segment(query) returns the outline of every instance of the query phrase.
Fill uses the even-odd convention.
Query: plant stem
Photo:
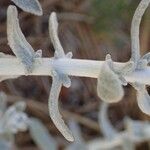
[[[56,69],[55,70],[60,72],[61,73],[73,76],[86,77],[97,78],[99,74],[101,67],[104,62],[104,61],[89,60],[75,59],[69,59],[63,58],[59,59],[47,58],[36,58],[35,60],[33,72],[29,74],[26,74],[25,69],[22,63],[16,58],[1,58],[0,61],[0,76],[13,75],[17,76],[20,75],[26,75],[47,76],[51,76],[51,73],[52,69]],[[129,75],[125,76],[125,78],[127,81],[128,82],[139,82],[141,83],[150,85],[150,67],[146,67],[146,68],[141,70],[137,70]],[[116,62],[113,64],[119,67],[123,66],[126,63],[122,63]]]

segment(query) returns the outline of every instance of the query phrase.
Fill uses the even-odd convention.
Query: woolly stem
[[[47,58],[36,58],[35,61],[34,68],[32,73],[26,74],[24,66],[20,63],[19,59],[15,58],[0,58],[0,76],[11,75],[19,76],[22,75],[50,76],[51,76],[51,73],[52,69],[59,70],[59,72],[63,73],[64,74],[73,76],[86,77],[97,78],[99,74],[101,67],[104,62],[104,61],[87,60],[77,59],[69,59],[63,58],[59,59]],[[125,78],[127,81],[128,82],[137,82],[150,85],[150,67],[146,67],[146,68],[141,70],[137,70],[134,72],[127,76],[125,76]],[[114,64],[118,67],[124,66],[125,63],[123,63],[115,62]]]

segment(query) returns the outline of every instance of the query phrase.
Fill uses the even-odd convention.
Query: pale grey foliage
[[[62,46],[58,37],[58,24],[57,20],[56,13],[52,12],[49,18],[49,32],[50,38],[54,47],[55,50],[54,59],[65,58],[63,57],[70,59],[72,58],[72,52],[67,52],[69,53],[65,54]],[[68,75],[63,74],[59,71],[54,69],[55,73],[59,74],[59,76],[62,82],[65,87],[70,87],[71,85],[71,81],[69,77],[68,76]]]
[[[139,30],[142,17],[144,13],[150,2],[150,0],[141,0],[141,1],[136,10],[133,17],[131,27],[131,51],[132,49],[131,57],[131,61],[132,59],[135,63],[136,66],[140,58],[140,47],[139,34]]]
[[[84,139],[83,139],[81,134],[81,130],[78,124],[74,120],[70,120],[69,122],[69,126],[72,132],[73,132],[73,137],[74,135],[75,141],[73,143],[68,146],[67,146],[65,150],[87,150],[87,147],[85,142]]]
[[[123,97],[124,93],[122,86],[122,85],[126,86],[127,85],[127,81],[125,80],[124,76],[132,72],[134,68],[134,62],[131,61],[124,63],[124,65],[120,67],[116,67],[113,62],[111,58],[111,55],[107,54],[105,59],[105,63],[102,66],[99,75],[97,84],[97,88],[98,96],[103,100],[107,102],[115,102],[119,101]]]
[[[107,103],[103,102],[104,103],[101,103],[98,115],[98,119],[101,131],[103,133],[104,137],[111,140],[112,139],[116,136],[117,136],[118,132],[112,125],[109,120],[108,117],[107,113],[108,107],[109,105]]]
[[[0,128],[0,132],[1,134],[8,133],[14,134],[18,132],[19,131],[25,131],[27,128],[27,124],[28,120],[27,116],[23,111],[25,107],[25,106],[24,102],[19,102],[14,105],[10,106],[7,110],[3,115],[1,118]]]
[[[150,126],[149,122],[137,121],[135,121],[127,117],[125,117],[124,122],[125,126],[125,130],[120,132],[115,129],[114,128],[110,122],[107,115],[108,107],[109,105],[105,103],[103,103],[100,108],[99,113],[99,124],[101,131],[104,135],[104,139],[96,139],[88,143],[88,146],[90,150],[100,149],[107,150],[116,150],[117,148],[125,150],[135,150],[136,144],[145,141],[149,141],[150,139]]]
[[[98,79],[97,84],[97,91],[98,95],[103,101],[108,102],[117,102],[122,99],[122,98],[124,94],[123,88],[122,87],[121,82],[118,77],[110,68],[107,63],[106,61],[101,68]]]
[[[0,149],[2,148],[5,150],[11,150],[14,143],[14,134],[15,134],[19,131],[23,131],[27,130],[28,127],[31,135],[31,136],[38,146],[40,148],[43,150],[48,150],[49,148],[53,150],[57,150],[57,144],[55,140],[51,136],[48,132],[47,128],[43,125],[41,121],[35,118],[28,118],[26,114],[22,111],[24,111],[26,107],[26,103],[22,102],[17,102],[11,106],[7,109],[6,108],[6,101],[7,97],[5,93],[4,92],[0,92]]]
[[[68,141],[73,141],[74,139],[72,134],[68,127],[65,124],[59,111],[58,107],[58,103],[59,95],[62,85],[66,87],[70,87],[71,83],[71,81],[68,75],[63,74],[59,71],[54,68],[56,67],[54,67],[52,72],[52,76],[53,82],[52,80],[52,85],[48,102],[48,104],[50,116],[52,120],[58,129],[62,134]],[[61,45],[61,44],[58,37],[58,24],[56,15],[54,12],[50,15],[49,20],[49,32],[51,40],[55,49],[54,60],[62,58],[71,59],[72,55],[70,52],[65,55],[63,48]]]
[[[58,37],[58,24],[56,14],[55,12],[52,12],[49,18],[49,32],[50,38],[55,50],[55,57],[58,58],[65,57],[65,54],[62,46]]]
[[[18,14],[17,10],[15,6],[9,6],[7,12],[7,33],[8,43],[14,53],[20,60],[24,65],[27,72],[32,72],[34,61],[34,60],[36,57],[37,56],[39,56],[39,51],[35,52],[34,51],[30,44],[27,42],[20,28],[18,18]],[[41,49],[40,52],[41,54]],[[38,55],[37,54],[38,52]]]
[[[124,119],[126,129],[129,134],[129,136],[132,135],[132,139],[138,141],[138,142],[145,141],[150,141],[150,122],[148,121],[133,120],[127,117]]]
[[[48,130],[40,120],[35,118],[30,118],[29,121],[28,125],[29,127],[30,134],[32,138],[37,145],[41,150],[47,150],[51,149],[52,150],[56,150],[58,149],[57,144],[55,139],[50,135]]]
[[[69,141],[73,141],[74,139],[71,132],[67,126],[65,124],[60,113],[58,108],[58,104],[59,94],[62,86],[62,82],[58,74],[57,73],[53,73],[55,74],[52,76],[53,81],[52,84],[49,98],[48,103],[49,110],[50,116],[55,125],[65,138]]]
[[[149,52],[143,56],[142,59],[143,60],[145,60],[146,59],[148,64],[149,62],[150,64],[150,52]]]
[[[131,47],[132,51],[131,56],[131,60],[134,61],[135,66],[134,70],[140,70],[145,69],[148,64],[150,61],[150,57],[149,53],[146,54],[142,57],[141,58],[140,51],[140,47],[139,34],[139,30],[142,17],[144,14],[144,13],[150,2],[150,0],[141,0],[141,1],[136,10],[133,17],[131,27]],[[150,97],[146,89],[146,85],[142,85],[141,83],[136,83],[131,85],[137,90],[137,99],[138,105],[141,110],[148,115],[150,115]]]
[[[127,81],[126,81],[124,76],[134,72],[136,70],[141,69],[141,70],[145,68],[149,62],[149,55],[142,56],[145,58],[140,58],[139,49],[139,26],[140,22],[145,10],[149,4],[150,0],[142,0],[137,9],[133,18],[131,30],[132,52],[131,61],[127,62],[124,66],[120,68],[115,66],[112,60],[110,55],[106,55],[106,60],[102,66],[99,74],[98,81],[97,89],[98,95],[101,99],[107,102],[117,102],[123,97],[124,93],[122,85],[127,85]],[[49,112],[53,122],[66,139],[70,141],[74,140],[73,136],[71,132],[64,122],[58,108],[58,104],[59,94],[62,86],[68,87],[71,85],[71,81],[67,74],[63,74],[61,69],[57,67],[56,62],[59,59],[63,60],[64,59],[68,60],[72,58],[72,53],[65,54],[58,37],[58,24],[56,15],[53,11],[49,19],[49,31],[51,40],[55,49],[54,57],[51,62],[51,67],[49,75],[52,75],[53,80],[49,100]],[[35,58],[42,56],[42,50],[37,50],[36,54],[31,46],[26,40],[20,28],[18,19],[18,15],[17,10],[15,6],[9,6],[7,13],[7,27],[8,43],[16,56],[24,66],[26,70],[28,75],[33,71],[34,63]],[[8,126],[4,126],[2,122],[1,125],[3,127],[10,130],[14,133],[18,131],[16,128],[20,128],[22,125],[18,124],[14,124],[18,121],[18,116],[15,110],[23,115],[22,110],[18,110],[18,105],[13,107],[9,111],[4,114],[3,119],[2,117],[3,122],[7,122]],[[149,94],[145,92],[145,88],[142,93],[138,92],[139,96],[138,97],[138,101],[139,105],[143,111],[147,113],[149,109]],[[35,13],[35,10],[33,10],[29,7],[31,10],[27,9],[26,7],[29,1],[18,1],[12,0],[19,6],[25,6],[21,9]],[[11,114],[15,116],[14,119],[10,119]],[[33,7],[35,2],[39,2],[37,1],[32,1]],[[141,101],[140,98],[145,100]],[[9,121],[7,118],[9,118],[10,122]],[[26,118],[24,115],[24,119]],[[34,7],[36,9],[38,8]]]
[[[135,71],[136,70],[141,70],[145,69],[150,61],[150,55],[149,53],[145,54],[141,59],[140,53],[139,34],[140,23],[143,15],[150,2],[150,0],[141,0],[141,1],[137,8],[133,17],[131,28],[131,44],[132,52],[131,59],[129,62],[125,63],[124,67],[116,67],[111,59],[111,56],[109,55],[106,56],[106,63],[104,63],[101,69],[98,79],[98,83],[97,88],[98,96],[103,100],[107,102],[116,102],[120,100],[122,98],[123,94],[123,90],[121,86],[121,84],[123,85],[127,85],[127,81],[125,80],[124,76],[129,74]],[[137,91],[137,101],[140,109],[147,114],[150,115],[150,97],[147,92],[145,87],[143,90],[137,90],[138,88],[136,84],[134,84],[134,86]],[[144,87],[146,86],[144,85],[140,85]]]
[[[41,6],[38,0],[10,0],[12,1],[19,7],[23,10],[27,12],[29,12],[36,15],[41,16],[43,13]]]
[[[137,94],[137,101],[138,105],[142,112],[143,112],[148,115],[150,115],[150,97],[147,90],[145,85],[137,83],[133,84],[132,83],[133,87],[137,90],[136,96]]]
[[[7,109],[6,108],[6,96],[5,94],[1,92],[0,95],[0,113],[1,111],[0,120],[0,149],[8,150],[12,150],[12,149],[14,142],[14,134],[15,134],[20,131],[25,131],[27,128],[28,120],[27,115],[23,112],[25,108],[25,103],[23,102],[18,102],[11,106]]]

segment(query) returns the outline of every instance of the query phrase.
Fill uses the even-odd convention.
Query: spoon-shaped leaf
[[[38,0],[10,0],[12,1],[19,7],[23,10],[27,12],[29,12],[36,15],[41,16],[43,13],[41,6]]]
[[[101,70],[98,78],[97,91],[98,95],[103,101],[108,102],[117,102],[122,99],[122,98],[124,94],[123,88],[122,87],[121,82],[116,74],[111,70],[106,62],[105,62],[101,68]]]

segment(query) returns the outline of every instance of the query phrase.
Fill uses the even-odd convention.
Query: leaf
[[[25,131],[27,128],[28,119],[27,115],[23,112],[22,112],[24,108],[24,102],[18,102],[8,108],[2,117],[1,122],[1,128],[4,130],[2,130],[4,133],[15,134],[19,131]]]
[[[109,67],[106,62],[102,65],[101,70],[98,78],[97,85],[97,91],[98,95],[103,101],[111,103],[112,102],[117,102],[122,99],[122,98],[124,94],[123,88],[122,87],[121,82],[118,77]]]
[[[14,53],[21,61],[25,66],[27,71],[30,72],[31,72],[33,68],[33,64],[34,60],[36,54],[31,46],[26,40],[20,28],[18,18],[18,13],[16,7],[11,5],[11,6],[8,7],[7,14],[7,31],[8,43]]]
[[[65,124],[60,113],[58,108],[58,104],[59,94],[62,86],[62,82],[57,73],[54,73],[53,77],[52,75],[53,80],[51,89],[49,98],[48,103],[49,110],[50,116],[52,120],[55,125],[65,138],[69,141],[74,141],[74,139],[71,132],[67,126]]]
[[[75,121],[76,120],[71,119],[69,122],[69,126],[73,133],[73,135],[75,139],[75,141],[68,146],[67,146],[65,150],[87,150],[86,144],[83,138],[82,139],[81,130],[79,126]]]
[[[146,89],[146,88],[142,91],[143,90],[138,90],[137,93],[137,102],[139,107],[142,111],[143,112],[148,115],[150,115],[150,97]]]
[[[53,150],[57,150],[57,144],[55,139],[50,135],[48,130],[40,120],[35,118],[30,118],[29,123],[29,128],[30,134],[33,139],[38,146],[41,150],[49,150],[49,149]]]
[[[49,18],[49,32],[51,40],[55,50],[55,56],[56,58],[65,57],[65,54],[62,46],[61,45],[60,41],[58,37],[58,23],[56,15],[56,13],[52,12]]]
[[[19,7],[23,10],[27,12],[29,12],[36,15],[41,16],[43,13],[41,6],[38,0],[10,0],[12,1]]]

